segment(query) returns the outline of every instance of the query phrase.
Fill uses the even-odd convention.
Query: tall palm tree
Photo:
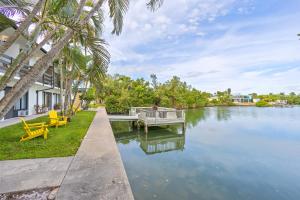
[[[85,0],[81,0],[77,6],[77,10],[74,16],[71,21],[67,20],[64,22],[56,22],[62,25],[64,29],[64,35],[60,38],[54,42],[50,50],[34,64],[28,73],[20,79],[6,95],[1,99],[0,104],[0,119],[9,111],[9,109],[13,106],[15,101],[21,97],[42,75],[48,68],[48,67],[59,54],[63,47],[71,40],[74,35],[82,30],[82,26],[83,28],[91,18],[95,16],[103,5],[104,1],[103,0],[99,0],[93,4],[93,8],[88,12],[83,12],[83,8],[86,2]],[[120,34],[123,24],[123,16],[127,10],[129,4],[129,0],[108,0],[110,11],[110,16],[112,19],[114,26],[113,34]],[[106,50],[102,47],[103,40],[96,38],[87,38],[93,41],[90,46],[93,54],[93,57],[97,58],[97,63],[109,63],[109,58],[107,57]],[[160,0],[150,0],[147,5],[154,9],[157,4],[163,2]],[[66,27],[66,24],[71,25]],[[25,21],[29,18],[28,16]]]
[[[29,59],[46,44],[49,40],[53,38],[53,37],[62,26],[57,26],[57,22],[65,23],[65,25],[69,25],[65,22],[72,18],[73,14],[75,10],[73,9],[73,13],[69,11],[72,9],[63,9],[67,7],[71,8],[78,4],[76,0],[69,1],[65,1],[49,0],[44,5],[42,10],[39,14],[35,16],[37,23],[32,23],[35,24],[35,28],[30,35],[26,44],[25,48],[13,61],[5,73],[0,79],[0,90],[3,90],[9,82],[11,82],[18,72],[24,65],[24,64],[28,63]],[[45,32],[47,32],[42,41],[38,44],[36,44],[37,39]],[[20,8],[21,10],[24,8]]]
[[[31,12],[28,13],[27,9],[25,8],[31,4],[29,4],[22,0],[18,1],[12,0],[5,0],[1,2],[1,7],[0,12],[3,14],[11,15],[19,12],[25,14],[27,10],[28,16],[25,19],[15,31],[7,40],[4,44],[0,46],[0,54],[2,54],[17,40],[20,35],[24,33],[29,27],[32,22],[33,19],[37,14],[43,6],[45,4],[46,0],[39,0],[33,8]]]

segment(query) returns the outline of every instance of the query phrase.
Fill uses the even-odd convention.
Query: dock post
[[[137,121],[137,129],[140,130],[140,123],[141,122]]]
[[[185,134],[185,128],[186,130],[185,124],[186,123],[182,123],[182,133]]]
[[[148,125],[146,124],[144,124],[144,130],[147,135],[148,132]]]

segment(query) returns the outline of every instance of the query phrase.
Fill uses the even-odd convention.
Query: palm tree
[[[76,33],[80,33],[82,29],[93,17],[97,16],[97,14],[104,2],[103,0],[99,0],[93,4],[93,8],[88,12],[83,12],[83,8],[86,2],[85,0],[81,0],[77,6],[76,5],[77,10],[75,16],[71,18],[72,20],[59,21],[56,23],[63,26],[64,35],[56,40],[53,44],[51,49],[42,57],[35,63],[26,75],[21,78],[5,96],[1,99],[0,104],[0,117],[1,119],[9,110],[13,105],[15,101],[21,97],[42,75],[48,68],[53,61],[59,54],[64,46],[69,42]],[[110,11],[110,16],[112,19],[114,26],[113,33],[119,35],[121,32],[123,24],[123,16],[127,10],[129,4],[129,0],[108,0]],[[93,54],[93,58],[95,58],[95,63],[108,64],[109,62],[109,58],[103,45],[103,40],[85,35],[83,34],[84,39],[89,42],[90,47]],[[155,9],[157,5],[160,5],[162,1],[160,0],[150,0],[147,5],[152,8]],[[31,15],[29,15],[24,22],[32,21]],[[56,2],[61,2],[62,1],[57,0]],[[50,36],[49,40],[52,38]]]
[[[57,26],[57,22],[60,21],[66,25],[68,24],[64,22],[68,20],[65,19],[72,19],[73,13],[63,8],[68,7],[74,7],[75,4],[77,4],[77,1],[73,2],[74,1],[62,1],[62,3],[57,3],[60,1],[54,0],[48,0],[46,5],[44,3],[43,11],[39,12],[41,13],[35,17],[37,21],[35,24],[35,28],[28,39],[27,35],[28,40],[25,48],[13,61],[0,80],[0,90],[3,90],[10,81],[12,81],[15,76],[18,72],[24,65],[24,64],[28,63],[30,58],[46,44],[49,40],[53,38],[53,37],[62,26]],[[44,38],[40,43],[36,45],[37,38],[42,34],[48,31]]]
[[[32,22],[33,19],[37,14],[43,6],[45,4],[46,0],[39,0],[36,4],[32,10],[25,19],[15,31],[7,40],[4,44],[0,46],[0,54],[3,54],[18,38],[22,33],[23,35],[25,30],[26,31],[29,27]],[[28,10],[25,8],[31,4],[29,4],[24,1],[6,0],[1,3],[5,5],[1,7],[0,12],[3,14],[11,15],[17,13],[28,13]]]

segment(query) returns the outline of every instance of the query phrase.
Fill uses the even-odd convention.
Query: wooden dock
[[[133,122],[138,121],[138,115],[133,116],[127,115],[108,115],[109,121],[129,121],[127,122],[135,121]]]
[[[148,133],[148,127],[155,126],[169,125],[176,124],[182,124],[183,129],[185,129],[185,114],[184,110],[178,110],[170,108],[158,107],[155,111],[153,108],[149,107],[132,107],[130,110],[129,115],[110,115],[108,116],[110,121],[120,121],[137,122],[138,128],[141,124],[144,125],[145,132]]]

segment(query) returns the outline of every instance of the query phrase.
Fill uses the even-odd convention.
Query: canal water
[[[146,136],[142,131],[132,130],[127,122],[116,122],[112,123],[113,130],[134,195],[137,200],[159,199],[164,200],[192,200],[196,199],[213,200],[300,200],[300,107],[286,108],[227,107],[213,107],[186,111],[187,128],[184,134],[181,127],[150,128],[149,132]]]

